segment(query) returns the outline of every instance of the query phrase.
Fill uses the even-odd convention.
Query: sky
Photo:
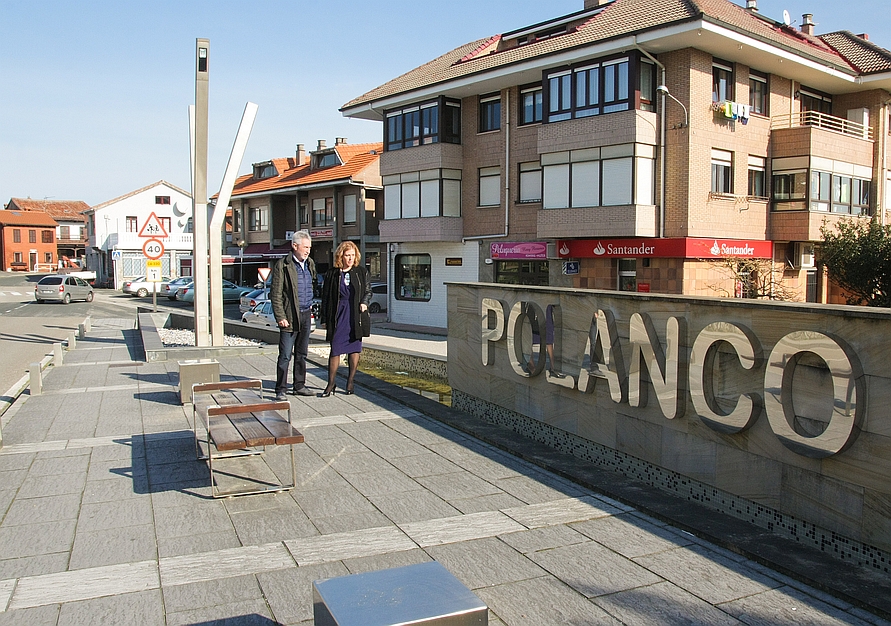
[[[210,39],[208,195],[218,192],[246,102],[257,103],[258,113],[239,173],[250,173],[252,163],[294,155],[298,142],[313,151],[321,138],[331,147],[336,137],[346,137],[350,143],[382,141],[381,123],[344,118],[338,109],[346,102],[464,43],[581,10],[585,0],[453,0],[439,5],[425,1],[389,0],[382,2],[284,0],[276,3],[221,0],[144,0],[73,2],[69,0],[0,0],[0,89],[0,203],[15,197],[81,200],[93,206],[163,179],[190,192],[188,106],[194,103],[194,51],[196,38]],[[891,24],[887,17],[887,0],[758,0],[762,15],[781,20],[784,8],[798,27],[803,13],[813,13],[817,34],[841,30],[868,34],[875,44],[891,50]]]

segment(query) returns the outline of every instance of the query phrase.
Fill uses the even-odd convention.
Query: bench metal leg
[[[209,470],[212,494],[212,498],[223,498],[244,495],[251,495],[289,491],[296,487],[297,476],[294,449],[294,444],[289,444],[289,453],[291,468],[291,485],[280,484],[260,489],[253,488],[241,490],[220,491],[215,480],[213,463],[215,459],[236,457],[237,456],[258,455],[265,451],[265,447],[260,451],[248,451],[247,454],[237,454],[219,455],[209,454],[207,458]],[[270,469],[274,475],[276,473]]]

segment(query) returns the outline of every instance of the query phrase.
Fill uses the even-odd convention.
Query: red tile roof
[[[57,222],[49,215],[41,211],[36,211],[0,210],[0,225],[9,226],[42,226],[56,228]]]
[[[271,159],[278,172],[278,176],[257,180],[251,173],[237,178],[232,194],[233,197],[275,190],[337,181],[356,177],[366,168],[378,160],[383,149],[383,143],[368,143],[364,144],[339,144],[334,147],[344,164],[312,170],[309,163],[297,166],[294,157]]]
[[[820,38],[848,60],[860,73],[867,74],[891,71],[891,51],[882,48],[863,38],[848,31],[840,31],[838,32],[821,35]]]
[[[82,201],[78,201],[22,198],[12,198],[7,206],[7,210],[35,211],[41,211],[61,221],[76,221],[83,222],[86,218],[81,214],[90,208],[89,205]]]
[[[341,110],[370,103],[377,100],[536,58],[543,57],[625,36],[694,21],[703,20],[779,47],[846,73],[853,73],[856,66],[848,62],[841,53],[818,37],[811,36],[752,12],[728,0],[616,0],[596,10],[586,20],[584,11],[575,27],[570,21],[566,32],[519,46],[508,47],[509,35],[488,37],[461,46],[344,104]],[[539,26],[546,30],[546,23]],[[500,40],[504,45],[495,45]]]

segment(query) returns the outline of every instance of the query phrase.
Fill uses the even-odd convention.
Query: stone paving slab
[[[488,604],[491,626],[587,624],[890,624],[879,617],[567,479],[559,454],[535,450],[536,459],[547,458],[563,475],[557,475],[457,429],[467,419],[453,411],[446,420],[417,396],[404,401],[399,391],[361,375],[356,395],[291,399],[294,423],[307,437],[297,449],[298,487],[291,492],[212,500],[206,463],[196,461],[189,412],[177,403],[175,361],[146,365],[130,359],[141,351],[138,335],[123,325],[117,330],[96,320],[93,333],[47,374],[42,396],[23,396],[4,417],[4,445],[0,454],[0,624],[192,624],[218,621],[242,624],[312,624],[312,580],[438,560]],[[279,446],[256,458],[220,460],[222,472],[258,479],[289,472],[286,449]],[[251,355],[220,363],[225,378],[264,375],[268,384],[275,367],[273,355]],[[309,367],[308,384],[321,389],[326,377],[323,363]],[[498,429],[479,423],[477,431],[493,438]]]

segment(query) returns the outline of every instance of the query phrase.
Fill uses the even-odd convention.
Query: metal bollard
[[[53,362],[56,367],[63,365],[63,354],[62,343],[58,342],[53,344]]]
[[[73,332],[69,334],[68,339],[68,350],[72,350],[75,348],[76,344],[76,334]]]
[[[33,363],[29,365],[30,381],[30,394],[33,396],[42,394],[42,376],[40,363]]]

